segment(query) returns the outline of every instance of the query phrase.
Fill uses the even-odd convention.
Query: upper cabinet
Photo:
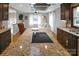
[[[62,4],[61,5],[61,20],[70,20],[71,18],[71,12],[72,14],[71,9],[71,3],[64,3]]]
[[[9,7],[9,3],[0,3],[0,21],[7,20],[8,20]]]
[[[9,10],[9,4],[5,3],[4,5],[3,3],[3,18],[4,20],[8,20]]]
[[[0,2],[0,22],[2,19],[2,4]]]
[[[73,3],[72,2],[71,7],[74,7],[79,6],[79,3]]]
[[[64,4],[61,4],[61,20],[64,20],[65,19],[65,15],[64,10],[65,9]]]

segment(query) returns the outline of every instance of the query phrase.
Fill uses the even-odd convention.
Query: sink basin
[[[79,34],[79,30],[75,29],[71,29],[68,31],[73,32],[77,34]]]
[[[79,32],[75,33],[78,34],[79,34]]]

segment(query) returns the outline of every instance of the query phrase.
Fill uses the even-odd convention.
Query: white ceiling
[[[22,13],[34,13],[35,11],[33,9],[32,4],[26,3],[10,3],[10,7],[11,7],[21,12]],[[47,9],[43,11],[39,10],[36,11],[39,13],[47,13],[54,10],[60,6],[60,4],[55,3],[57,4],[54,3],[52,4],[51,5],[51,6],[47,8]]]

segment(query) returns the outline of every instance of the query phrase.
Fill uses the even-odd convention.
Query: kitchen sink
[[[79,29],[69,29],[70,32],[75,32],[73,33],[79,34]]]

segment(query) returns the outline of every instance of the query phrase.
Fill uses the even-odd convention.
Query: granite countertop
[[[72,34],[79,37],[79,31],[76,30],[78,29],[70,28],[58,28],[60,29]]]
[[[9,28],[7,29],[3,28],[5,29],[0,29],[0,34],[8,30],[11,30]]]

